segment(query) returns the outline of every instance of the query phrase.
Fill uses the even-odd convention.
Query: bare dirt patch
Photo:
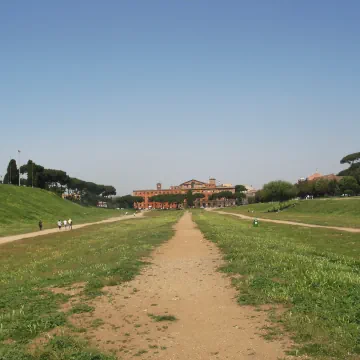
[[[197,359],[254,359],[275,360],[285,357],[285,350],[289,343],[287,339],[280,341],[269,341],[264,338],[262,329],[268,325],[267,315],[266,311],[259,311],[249,306],[241,306],[236,302],[237,291],[231,284],[231,278],[217,271],[218,267],[223,263],[221,254],[215,245],[205,239],[192,221],[190,213],[186,213],[176,226],[176,234],[170,241],[153,252],[152,265],[144,268],[141,274],[132,281],[122,285],[104,288],[107,294],[88,303],[96,309],[92,313],[72,315],[72,321],[77,326],[87,328],[86,337],[99,348],[117,354],[118,358],[129,359],[138,356],[144,359],[164,359],[168,360]]]

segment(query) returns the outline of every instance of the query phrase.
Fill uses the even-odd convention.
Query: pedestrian
[[[59,219],[57,223],[59,229],[60,231],[62,227],[62,223]]]
[[[63,223],[66,230],[67,228],[67,224],[68,226],[67,221],[68,220],[64,220]]]
[[[38,226],[39,224],[39,229],[41,232],[43,225],[43,224],[41,220],[40,219]]]
[[[72,230],[72,220],[73,219],[69,218],[68,223],[69,228]]]

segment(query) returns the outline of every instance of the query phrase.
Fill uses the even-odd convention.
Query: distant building
[[[334,180],[338,182],[342,179],[342,176],[338,176],[334,174],[322,175],[321,173],[317,172],[314,173],[306,178],[300,178],[298,181],[298,183],[306,181],[315,181],[321,179],[325,179],[330,181]]]
[[[224,191],[230,191],[235,194],[235,188],[232,184],[228,184],[216,185],[216,178],[210,178],[208,183],[204,182],[198,180],[192,179],[176,186],[172,186],[168,189],[162,189],[161,183],[156,184],[156,189],[142,190],[134,190],[132,195],[143,197],[144,201],[141,203],[135,203],[134,206],[135,208],[144,209],[152,208],[156,209],[167,208],[176,208],[177,204],[159,203],[150,201],[150,198],[157,195],[170,194],[186,194],[190,189],[194,193],[200,193],[204,195],[204,198],[200,199],[197,203],[202,206],[212,206],[213,202],[208,202],[209,198],[212,194],[217,193]]]
[[[107,202],[99,201],[97,203],[97,207],[103,208],[107,208],[108,207]]]
[[[78,193],[72,192],[74,193],[68,193],[70,194],[63,193],[62,196],[63,199],[66,199],[74,201],[75,200],[80,201],[81,199],[81,195]]]

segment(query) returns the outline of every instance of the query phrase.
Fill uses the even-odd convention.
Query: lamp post
[[[20,186],[20,155],[21,151],[19,149],[18,151],[18,159],[19,173],[19,188]]]

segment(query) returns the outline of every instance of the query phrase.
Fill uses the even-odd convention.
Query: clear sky
[[[211,175],[225,183],[244,183],[258,187],[269,180],[282,179],[294,181],[318,170],[323,173],[336,172],[343,168],[338,162],[345,154],[360,151],[360,2],[356,0],[252,1],[231,0],[157,1],[118,0],[96,1],[3,0],[0,4],[0,174],[4,175],[10,157],[17,157],[17,149],[22,151],[22,162],[30,158],[43,166],[65,170],[69,175],[90,181],[114,185],[120,194],[130,193],[133,189],[152,188],[158,180],[168,187],[192,178],[206,181]]]

